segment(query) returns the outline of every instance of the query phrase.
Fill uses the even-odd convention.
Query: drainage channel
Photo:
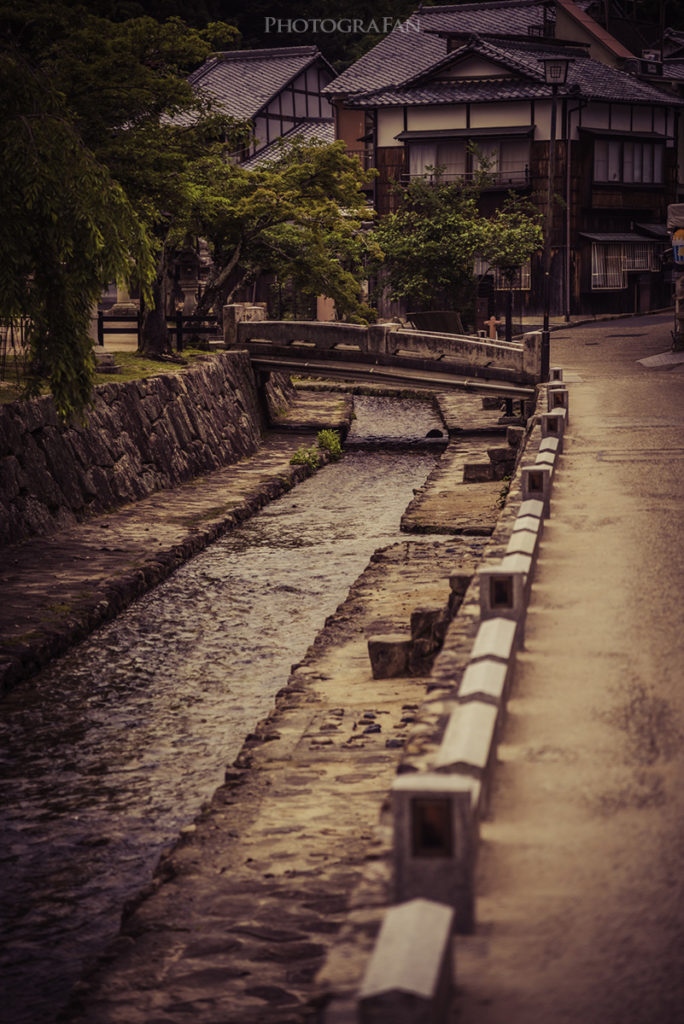
[[[179,569],[170,579],[35,678],[16,688],[0,706],[0,864],[4,891],[0,971],[5,983],[0,1019],[4,1024],[51,1024],[85,966],[117,932],[122,906],[149,881],[158,858],[210,797],[256,722],[267,714],[290,671],[376,550],[398,539],[400,514],[435,464],[435,453],[349,452]],[[426,403],[368,398],[356,398],[354,435],[392,433],[410,440],[444,427]],[[373,428],[374,403],[384,419],[379,429]]]

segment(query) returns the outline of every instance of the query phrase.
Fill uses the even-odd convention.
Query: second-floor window
[[[648,184],[661,184],[664,180],[664,145],[660,142],[614,139],[596,139],[594,146],[594,183]]]
[[[529,179],[530,144],[528,139],[473,139],[477,149],[471,153],[468,140],[459,139],[411,142],[409,148],[410,177],[433,177],[436,169],[440,169],[440,180],[448,182],[469,177],[482,166],[492,175],[494,182],[503,186],[512,185],[525,185]]]

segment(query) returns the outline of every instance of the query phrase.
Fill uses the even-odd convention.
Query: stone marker
[[[359,991],[358,1010],[360,1024],[447,1024],[453,980],[452,932],[454,909],[439,902],[417,898],[389,908],[386,913]]]
[[[463,774],[446,774],[434,772],[399,774],[392,783],[392,803],[394,828],[393,857],[395,899],[399,902],[417,897],[435,900],[454,908],[453,929],[460,932],[472,931],[474,923],[474,869],[478,838],[478,810],[482,786],[480,780]]]
[[[373,678],[382,679],[409,675],[409,661],[412,645],[412,639],[410,633],[395,633],[391,634],[372,636],[368,638],[368,649]]]

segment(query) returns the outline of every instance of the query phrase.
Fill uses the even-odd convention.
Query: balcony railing
[[[528,164],[520,165],[494,171],[481,172],[479,171],[430,173],[418,174],[406,174],[402,176],[402,184],[406,185],[412,180],[421,179],[430,184],[450,184],[455,182],[468,183],[479,181],[482,190],[493,189],[524,188],[530,186],[531,178]]]

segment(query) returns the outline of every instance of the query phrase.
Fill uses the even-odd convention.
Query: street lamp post
[[[549,323],[551,292],[550,272],[551,268],[551,236],[553,217],[553,192],[555,172],[556,112],[558,87],[566,83],[569,59],[561,56],[543,57],[546,84],[551,85],[552,95],[546,207],[543,258],[543,313],[541,367],[541,382],[548,381],[550,361],[550,338]]]

